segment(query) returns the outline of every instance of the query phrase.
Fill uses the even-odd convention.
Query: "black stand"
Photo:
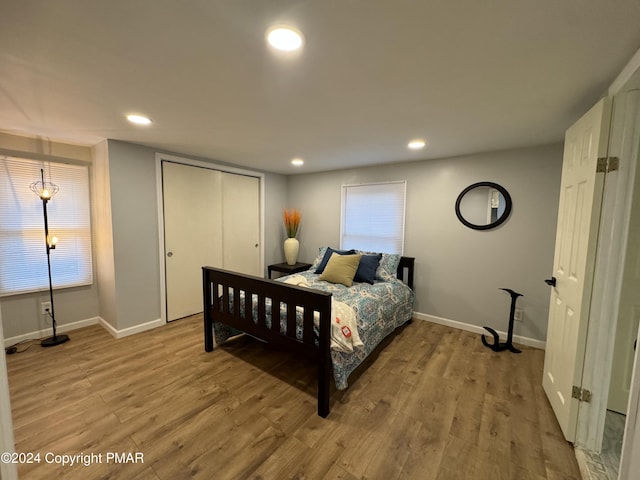
[[[56,330],[56,323],[54,309],[54,304],[52,282],[50,258],[50,250],[55,249],[55,245],[50,245],[49,242],[48,219],[47,210],[47,203],[49,198],[42,196],[41,197],[43,204],[45,239],[47,258],[49,281],[49,289],[51,308],[49,314],[52,320],[53,336],[41,341],[41,346],[48,347],[59,345],[69,340],[68,335],[57,335]],[[41,168],[42,183],[43,189],[45,184],[43,171]]]
[[[510,289],[502,288],[500,289],[508,292],[511,296],[511,303],[507,341],[504,343],[500,343],[499,336],[496,331],[489,327],[483,326],[494,338],[494,344],[489,344],[483,334],[482,336],[482,343],[489,348],[497,352],[499,351],[508,350],[514,353],[521,353],[521,350],[514,347],[512,342],[513,338],[513,333],[515,309],[516,301],[518,297],[523,295]]]

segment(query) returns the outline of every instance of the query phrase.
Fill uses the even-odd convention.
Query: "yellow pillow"
[[[339,283],[349,287],[352,285],[362,254],[344,255],[333,253],[326,265],[325,269],[319,278],[332,283]]]

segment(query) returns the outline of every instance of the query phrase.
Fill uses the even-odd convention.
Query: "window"
[[[368,251],[403,254],[406,181],[396,182],[342,186],[342,206],[341,249],[353,249]]]
[[[59,185],[59,192],[47,203],[48,219],[50,236],[58,236],[58,242],[50,256],[53,288],[69,287],[92,284],[92,266],[88,167],[58,163],[36,161],[12,157],[0,157],[0,296],[12,295],[43,290],[49,288],[44,229],[43,205],[39,197],[30,190],[30,184],[41,179],[40,169],[44,169],[45,180]]]

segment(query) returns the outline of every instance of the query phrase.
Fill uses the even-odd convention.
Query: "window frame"
[[[51,181],[60,186],[60,191],[47,204],[50,235],[59,237],[59,242],[51,252],[51,270],[53,290],[93,285],[94,280],[90,166],[87,164],[4,155],[0,157],[0,165],[11,167],[11,163],[20,165],[12,176],[6,170],[4,182],[15,190],[19,184],[24,184],[24,191],[17,195],[9,192],[0,199],[0,206],[7,209],[5,215],[17,219],[0,230],[0,240],[9,245],[13,237],[23,244],[21,248],[0,252],[0,262],[15,265],[16,259],[24,259],[26,265],[35,265],[23,276],[12,274],[10,267],[3,277],[4,288],[0,283],[0,298],[47,291],[49,287],[46,250],[44,239],[44,220],[42,210],[42,201],[29,188],[31,182],[40,181],[40,168],[44,169],[45,181]],[[11,207],[23,209],[23,214],[11,212]],[[62,192],[67,196],[61,206],[60,201]],[[60,266],[64,266],[63,273],[56,275],[56,269],[60,272]],[[28,256],[20,256],[23,251],[29,251]],[[16,228],[15,224],[25,223],[21,228]],[[32,196],[34,204],[28,201]]]
[[[385,186],[390,185],[402,185],[402,197],[401,228],[399,242],[400,248],[399,252],[380,252],[404,255],[404,247],[406,223],[406,204],[407,180],[398,180],[396,181],[372,182],[366,182],[355,184],[344,184],[341,188],[341,209],[340,232],[340,249],[351,248],[364,251],[381,251],[377,248],[369,248],[349,247],[345,246],[346,224],[346,201],[349,188]]]

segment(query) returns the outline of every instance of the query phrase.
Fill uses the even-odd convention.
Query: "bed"
[[[413,289],[414,257],[355,251],[341,252],[324,246],[309,270],[272,280],[211,267],[203,267],[204,335],[205,351],[210,352],[217,346],[236,334],[245,333],[299,355],[309,356],[318,363],[318,415],[325,417],[330,413],[330,382],[333,375],[337,390],[347,389],[349,375],[374,351],[381,341],[412,318],[414,296]],[[329,275],[338,262],[359,263],[353,284],[334,282]],[[366,259],[369,265],[363,282],[360,273]],[[370,270],[376,257],[378,261],[375,270]]]

